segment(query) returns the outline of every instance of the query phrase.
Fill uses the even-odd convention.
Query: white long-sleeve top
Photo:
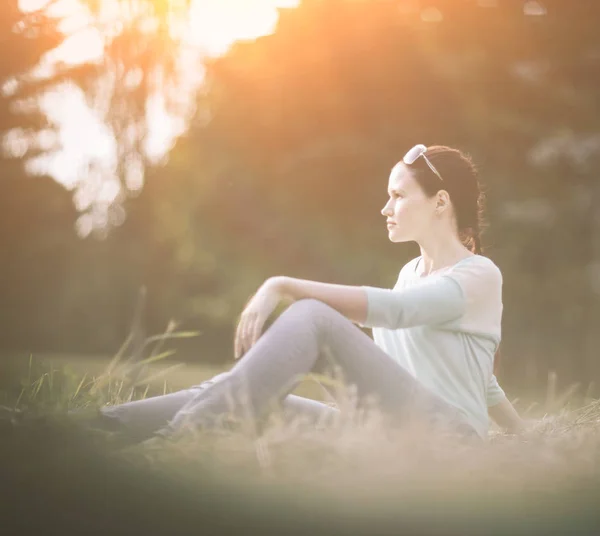
[[[493,373],[493,358],[501,340],[502,294],[502,274],[498,267],[486,256],[472,255],[451,266],[437,270],[422,278],[417,267],[422,257],[417,257],[404,266],[393,289],[363,286],[367,293],[368,306],[366,322],[360,326],[372,328],[374,342],[423,384],[447,402],[460,410],[480,436],[487,437],[489,422],[487,408],[500,402],[505,396]]]

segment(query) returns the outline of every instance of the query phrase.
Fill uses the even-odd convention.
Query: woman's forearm
[[[282,296],[293,300],[308,299],[315,299],[321,301],[336,310],[349,319],[355,322],[361,323],[365,322],[367,314],[367,296],[365,290],[358,286],[353,286],[325,283],[299,279],[283,276],[271,278],[270,283],[275,286]]]
[[[525,429],[525,423],[518,414],[514,407],[506,397],[501,402],[488,408],[488,414],[499,426],[506,429],[510,433],[517,433]]]

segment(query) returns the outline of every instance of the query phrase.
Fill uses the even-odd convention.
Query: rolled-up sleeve
[[[495,405],[501,402],[505,397],[505,393],[498,383],[497,378],[493,375],[492,375],[489,382],[486,395],[487,406],[490,407]]]
[[[444,323],[458,318],[465,313],[466,301],[462,288],[459,283],[450,277],[442,277],[431,282],[427,282],[406,289],[396,290],[373,287],[363,286],[367,296],[367,314],[365,322],[359,325],[367,328],[380,327],[391,329],[405,328],[423,325]]]

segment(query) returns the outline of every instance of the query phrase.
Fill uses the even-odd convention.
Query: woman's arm
[[[515,434],[524,431],[526,427],[525,423],[518,414],[514,407],[505,396],[498,404],[488,407],[488,414],[501,428],[505,428],[507,432]]]
[[[317,282],[297,279],[284,276],[278,276],[268,280],[268,284],[273,286],[282,297],[288,297],[296,300],[310,298],[324,302],[348,318],[364,327],[382,327],[393,329],[446,322],[461,316],[465,312],[466,300],[458,282],[448,277],[443,277],[405,289],[399,290],[365,286],[350,286]]]
[[[359,323],[365,323],[367,314],[367,298],[366,291],[361,287],[326,283],[297,279],[284,276],[277,276],[270,281],[281,295],[294,300],[307,299],[316,299],[328,305],[352,321]]]

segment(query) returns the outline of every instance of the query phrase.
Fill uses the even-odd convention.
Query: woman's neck
[[[441,240],[442,236],[428,242],[419,242],[422,259],[421,265],[422,269],[421,272],[424,276],[430,273],[446,267],[451,266],[463,259],[473,255],[473,254],[460,240],[457,235],[446,240]]]

